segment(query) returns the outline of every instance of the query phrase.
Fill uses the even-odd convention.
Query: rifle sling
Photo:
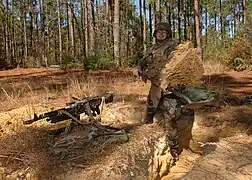
[[[82,122],[75,117],[71,114],[68,112],[64,110],[61,110],[57,111],[68,116],[75,121],[81,124],[86,124]]]

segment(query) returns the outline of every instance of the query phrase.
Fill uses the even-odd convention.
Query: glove
[[[147,82],[148,78],[145,74],[144,76],[141,76],[142,81],[145,83]]]
[[[139,77],[140,75],[141,70],[138,68],[134,68],[132,72],[133,72],[134,77]]]

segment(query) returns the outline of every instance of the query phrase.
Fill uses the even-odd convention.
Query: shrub
[[[88,56],[86,60],[86,64],[84,65],[86,69],[106,69],[108,70],[115,67],[115,63],[108,57],[100,55],[101,54],[96,54]]]
[[[232,47],[228,50],[228,58],[226,62],[228,66],[229,67],[233,69],[238,71],[252,68],[252,43],[248,41],[244,38],[242,37],[238,37],[233,43]]]

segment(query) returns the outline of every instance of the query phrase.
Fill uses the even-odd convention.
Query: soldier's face
[[[168,36],[168,32],[165,30],[157,30],[156,37],[156,38],[158,41],[162,41],[166,39]]]

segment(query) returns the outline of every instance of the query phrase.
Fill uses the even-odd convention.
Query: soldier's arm
[[[142,71],[147,67],[147,64],[146,59],[144,56],[143,58],[139,60],[136,66],[136,69],[138,69]]]
[[[176,46],[174,45],[170,45],[172,46],[167,47],[165,51],[166,52],[164,52],[167,57],[168,58],[172,51],[174,51]]]
[[[149,62],[152,55],[152,46],[143,57],[143,58],[140,59],[137,64],[136,67],[137,68],[143,71],[143,70],[147,68],[148,64],[148,60]]]

